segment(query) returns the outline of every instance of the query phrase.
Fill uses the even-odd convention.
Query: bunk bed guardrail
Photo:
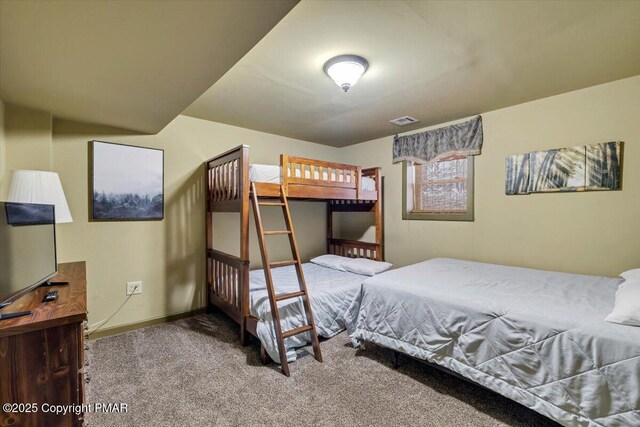
[[[361,174],[361,168],[357,166],[333,162],[321,161],[313,159],[289,156],[285,154],[281,156],[282,178],[285,192],[290,184],[309,185],[318,186],[322,190],[328,190],[324,187],[351,189],[355,191],[360,187],[359,182]]]
[[[244,261],[238,257],[215,250],[209,248],[207,262],[209,263],[207,270],[208,275],[207,280],[211,294],[221,302],[227,304],[233,308],[234,314],[230,316],[239,321],[239,316],[242,311],[242,301],[243,291],[242,282],[244,267],[249,265],[249,261]]]
[[[328,253],[330,254],[353,258],[366,258],[374,260],[382,260],[381,248],[382,250],[381,244],[373,243],[341,239],[336,239],[330,238],[328,241]]]
[[[233,201],[242,202],[242,198],[245,190],[248,201],[248,161],[249,147],[245,145],[234,148],[211,159],[206,162],[207,189],[208,201],[213,204],[216,202]],[[238,205],[235,210],[238,210]]]

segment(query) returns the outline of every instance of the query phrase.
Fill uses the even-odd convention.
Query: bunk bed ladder
[[[284,342],[286,338],[310,331],[312,338],[312,343],[315,359],[322,363],[320,347],[312,312],[294,231],[287,199],[283,186],[280,185],[279,202],[268,201],[261,201],[253,182],[251,188],[252,203],[260,247],[273,320],[282,371],[286,376],[290,375]],[[308,324],[288,331],[282,331],[278,306],[279,301],[302,297],[304,308]],[[295,265],[300,290],[295,292],[276,295],[272,276],[271,268],[287,265]],[[271,262],[268,255],[265,236],[288,235],[292,252],[293,260]],[[278,231],[265,231],[263,227],[260,206],[272,206],[281,207],[286,225],[286,230]]]

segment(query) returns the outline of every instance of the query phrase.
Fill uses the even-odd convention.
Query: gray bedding
[[[361,284],[368,276],[360,275],[328,268],[305,262],[303,269],[318,335],[327,338],[332,337],[346,329],[344,315],[350,304],[358,293]],[[266,284],[263,270],[252,270],[250,274],[250,313],[259,319],[257,327],[258,337],[272,359],[279,363],[279,356]],[[279,302],[282,330],[286,331],[307,324],[301,297]],[[277,294],[298,291],[299,287],[294,265],[272,269],[272,275]],[[305,333],[285,339],[288,361],[296,360],[295,348],[307,345],[310,341],[310,333]]]
[[[377,275],[367,280],[346,314],[347,327],[355,347],[369,341],[448,368],[567,426],[640,426],[640,327],[611,324],[603,320],[613,307],[615,290],[622,280],[509,267],[449,259],[434,259]]]

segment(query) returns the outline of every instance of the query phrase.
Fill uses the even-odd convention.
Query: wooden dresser
[[[24,409],[33,409],[37,406],[37,412],[25,413],[14,412],[8,413],[0,408],[0,426],[75,426],[83,424],[83,414],[78,411],[62,415],[44,411],[52,405],[81,405],[85,403],[84,386],[84,337],[87,315],[86,292],[86,262],[59,264],[59,273],[52,281],[68,281],[70,285],[40,287],[18,299],[2,311],[7,313],[29,310],[33,311],[32,315],[0,321],[0,404],[28,404]],[[49,303],[42,302],[44,295],[51,290],[59,290],[58,299]]]

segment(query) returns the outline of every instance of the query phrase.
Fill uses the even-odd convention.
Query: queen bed
[[[640,426],[640,328],[609,323],[603,320],[613,309],[615,292],[622,280],[510,267],[449,259],[434,259],[377,275],[367,280],[354,300],[346,315],[347,327],[354,346],[361,347],[368,341],[440,366],[516,401],[564,425],[571,426],[592,426],[605,425]]]

